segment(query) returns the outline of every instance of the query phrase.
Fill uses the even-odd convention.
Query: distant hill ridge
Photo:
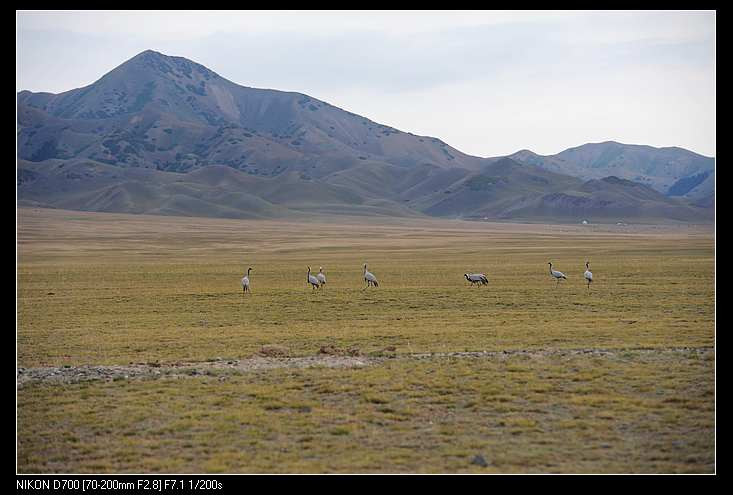
[[[89,86],[59,94],[18,92],[18,195],[20,203],[83,210],[246,218],[267,218],[332,213],[371,215],[426,215],[467,218],[538,219],[549,221],[574,221],[581,217],[600,221],[641,220],[711,221],[714,170],[704,158],[682,149],[643,147],[645,155],[635,148],[617,143],[581,146],[547,158],[525,151],[503,158],[479,158],[462,153],[436,138],[416,135],[386,126],[300,93],[250,88],[234,84],[203,66],[181,57],[172,57],[148,50],[125,62]],[[644,165],[650,173],[639,180],[659,191],[662,168],[680,177],[664,191],[685,198],[672,198],[632,181],[583,181],[614,174],[624,179]]]
[[[714,176],[715,160],[678,147],[655,148],[650,146],[624,144],[612,141],[599,143],[590,143],[563,151],[555,155],[542,156],[525,149],[509,156],[520,162],[539,166],[546,169],[575,176],[584,179],[600,178],[612,175],[646,184],[661,192],[674,196],[685,196],[696,199],[712,194],[714,187]],[[709,176],[711,181],[705,181]]]

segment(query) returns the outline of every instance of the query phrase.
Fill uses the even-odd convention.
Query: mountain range
[[[663,221],[710,222],[713,218],[714,192],[714,160],[680,148],[657,148],[609,142],[584,145],[547,157],[524,150],[506,157],[483,158],[467,155],[438,139],[396,130],[303,94],[240,86],[193,61],[148,50],[125,62],[89,86],[57,94],[22,91],[17,95],[18,135],[18,204],[95,211],[243,218],[295,217],[322,214],[386,215],[569,222]]]
[[[678,147],[656,148],[649,146],[623,144],[611,141],[602,143],[591,143],[565,150],[555,155],[547,156],[538,155],[528,150],[523,150],[509,156],[518,162],[540,166],[548,170],[571,175],[587,180],[613,176],[643,183],[671,197],[684,197],[695,200],[700,200],[713,195],[715,160]]]

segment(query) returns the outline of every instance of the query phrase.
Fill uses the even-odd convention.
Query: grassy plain
[[[315,355],[323,345],[359,349],[363,355],[383,355],[386,347],[396,348],[387,363],[358,369],[283,369],[171,380],[91,382],[61,385],[42,383],[26,385],[18,390],[18,471],[23,472],[304,472],[712,472],[714,468],[714,354],[709,350],[714,344],[714,243],[710,226],[559,226],[427,220],[345,218],[296,223],[106,214],[20,208],[18,215],[17,361],[22,367],[163,363],[248,358],[267,344],[285,345],[293,356]],[[502,359],[448,358],[414,359],[415,352],[609,349],[610,355],[515,355]],[[323,266],[329,280],[324,290],[314,293],[306,284],[306,267]],[[469,287],[462,274],[469,271],[484,271],[491,282],[485,287]],[[381,287],[363,290],[362,265],[366,261]],[[548,272],[548,260],[569,277],[557,287]],[[243,296],[239,280],[251,265],[252,293]],[[584,261],[590,260],[595,281],[588,292],[583,281]],[[486,468],[469,462],[480,454],[490,463]]]

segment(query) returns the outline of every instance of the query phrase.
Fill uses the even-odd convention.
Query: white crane
[[[249,276],[252,269],[250,266],[247,271],[247,275],[243,277],[241,281],[243,289],[243,294],[244,294],[249,291],[250,291],[250,283]]]
[[[318,279],[314,276],[311,275],[311,269],[309,265],[308,268],[307,279],[307,283],[311,285],[314,290],[319,288],[320,287],[320,283]]]
[[[324,273],[323,272],[323,268],[321,267],[319,267],[319,272],[316,276],[319,281],[321,286],[325,285],[326,283],[326,277]]]
[[[370,286],[373,285],[378,288],[379,284],[376,278],[371,272],[367,271],[367,265],[365,262],[364,267],[364,279],[367,283],[367,285],[365,289]]]
[[[589,268],[589,262],[587,261],[585,265],[586,266],[586,270],[584,274],[584,277],[587,281],[588,287],[588,291],[590,288],[590,283],[591,285],[593,279],[593,275]]]
[[[488,284],[488,280],[485,274],[482,273],[470,274],[467,273],[463,276],[473,285],[477,284],[484,285]]]
[[[552,263],[548,261],[551,276],[553,276],[557,281],[556,288],[562,278],[566,280],[566,276],[562,272],[556,271],[552,269]]]

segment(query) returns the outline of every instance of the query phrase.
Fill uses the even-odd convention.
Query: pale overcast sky
[[[613,140],[625,143],[683,147],[707,156],[714,156],[716,127],[715,42],[716,17],[714,11],[665,11],[519,12],[503,11],[305,12],[227,11],[197,12],[19,12],[17,16],[16,75],[17,89],[58,93],[90,84],[146,48],[192,59],[239,85],[301,92],[403,131],[438,137],[461,151],[478,156],[501,156],[526,148],[543,155],[586,143]]]

